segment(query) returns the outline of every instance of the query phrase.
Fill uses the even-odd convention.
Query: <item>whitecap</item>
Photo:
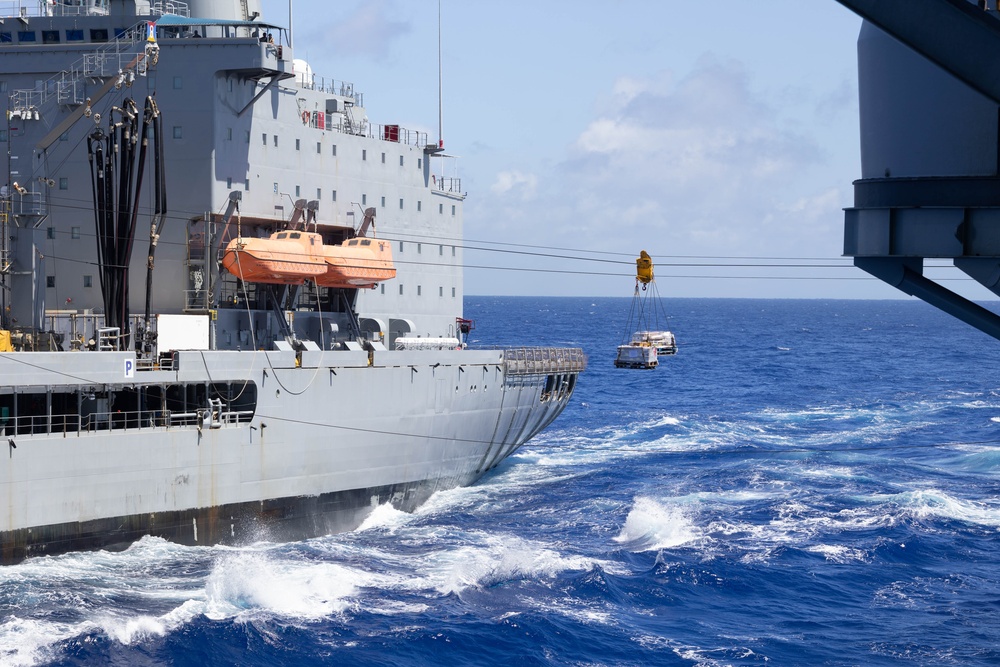
[[[184,625],[203,612],[205,606],[203,600],[190,600],[167,613],[160,616],[140,615],[123,617],[108,615],[95,618],[93,622],[110,638],[124,645],[133,645],[151,638],[162,637]]]
[[[854,562],[868,562],[868,553],[864,550],[847,547],[840,545],[832,545],[818,544],[806,548],[806,551],[823,555],[827,561],[842,564]]]
[[[412,515],[397,509],[390,503],[385,503],[376,507],[364,520],[356,530],[357,532],[381,528],[393,529],[403,525],[412,519]]]
[[[327,617],[348,608],[359,587],[373,584],[374,575],[334,563],[276,560],[263,553],[239,553],[218,559],[205,584],[205,616],[215,620],[256,612],[294,618],[313,619]]]
[[[6,667],[29,667],[50,662],[56,657],[55,645],[79,634],[76,626],[32,619],[23,619],[12,617],[0,624],[0,663]]]
[[[489,536],[484,544],[459,548],[438,556],[430,568],[430,585],[442,594],[460,593],[469,588],[489,586],[497,583],[521,579],[553,578],[562,572],[571,571],[589,571],[599,564],[594,559],[578,556],[566,556],[549,547],[533,542],[504,535]]]
[[[632,551],[649,551],[675,547],[691,542],[699,537],[695,526],[681,508],[664,504],[647,497],[636,498],[619,535],[613,539]]]
[[[923,489],[900,494],[896,497],[899,503],[916,517],[939,517],[1000,529],[1000,505],[957,498],[937,489]]]

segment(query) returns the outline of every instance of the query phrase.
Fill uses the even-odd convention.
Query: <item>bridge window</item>
[[[82,29],[67,29],[66,34],[66,38],[68,42],[84,41],[84,33]]]
[[[108,41],[108,29],[90,29],[90,41],[93,42],[102,43]]]
[[[44,44],[55,44],[60,43],[60,32],[57,30],[42,30],[42,39]]]
[[[34,31],[18,31],[18,41],[21,43],[32,42],[36,42],[36,35]]]
[[[12,43],[13,39],[12,38],[12,33],[7,31],[2,31],[0,34],[0,43]]]

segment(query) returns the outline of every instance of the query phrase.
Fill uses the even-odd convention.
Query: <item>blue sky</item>
[[[904,295],[850,267],[842,257],[843,211],[853,200],[852,181],[860,176],[856,56],[860,20],[833,0],[758,0],[754,2],[443,0],[444,147],[458,158],[446,161],[446,176],[460,176],[465,192],[465,244],[494,251],[467,250],[467,294],[631,295],[631,260],[643,248],[654,257],[660,294],[684,297],[900,297]],[[352,82],[363,93],[370,120],[438,133],[437,1],[433,0],[301,0],[294,4],[295,55],[308,61],[316,75]],[[266,19],[287,24],[287,2],[263,1]],[[827,269],[739,264],[834,264]],[[938,269],[931,276],[959,276],[954,270]]]

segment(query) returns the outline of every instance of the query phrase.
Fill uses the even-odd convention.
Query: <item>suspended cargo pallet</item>
[[[617,356],[615,360],[615,366],[619,368],[652,369],[658,367],[658,357],[657,348],[652,346],[640,344],[628,344],[618,346],[617,351]]]
[[[666,329],[667,319],[657,291],[654,279],[652,259],[646,251],[642,251],[636,261],[636,276],[635,291],[624,336],[628,337],[631,331],[631,338],[627,338],[618,346],[615,366],[619,368],[633,368],[650,369],[658,367],[658,356],[676,354],[677,350],[676,340],[672,332]]]

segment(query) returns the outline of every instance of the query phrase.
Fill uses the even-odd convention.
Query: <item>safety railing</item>
[[[205,408],[184,412],[165,410],[115,411],[91,412],[84,414],[69,413],[65,414],[8,416],[0,419],[0,435],[10,437],[21,435],[44,435],[78,433],[91,433],[107,431],[130,431],[143,429],[181,427],[189,426],[211,428],[218,428],[223,425],[230,426],[250,422],[255,414],[253,410],[222,410]]]
[[[581,348],[520,348],[506,349],[503,354],[506,373],[510,375],[531,375],[557,373],[567,373],[582,372],[586,367],[586,357]]]
[[[53,2],[49,0],[11,0],[0,2],[0,16],[28,18],[38,17],[87,16],[104,16],[109,14],[109,0],[73,0],[69,2]],[[161,16],[165,14],[174,14],[186,17],[190,17],[190,11],[188,3],[174,0],[153,2],[149,6],[149,16]]]

